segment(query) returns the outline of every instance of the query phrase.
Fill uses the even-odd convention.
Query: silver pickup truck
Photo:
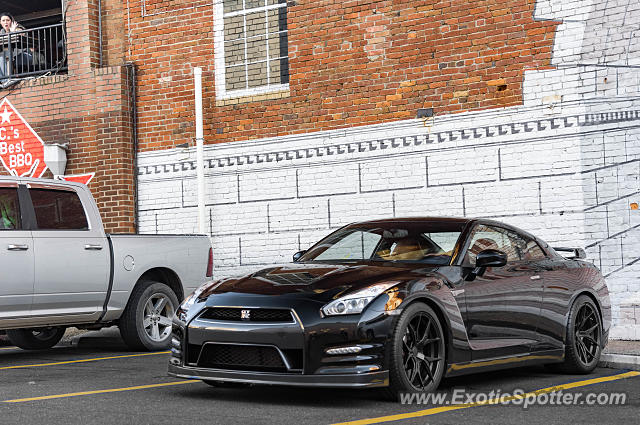
[[[212,254],[210,240],[205,235],[110,235],[105,233],[96,203],[86,185],[61,181],[0,176],[0,327],[14,344],[25,349],[49,348],[59,342],[66,328],[71,326],[88,329],[117,325],[126,344],[134,350],[153,350],[166,348],[171,337],[171,319],[181,300],[212,275]]]

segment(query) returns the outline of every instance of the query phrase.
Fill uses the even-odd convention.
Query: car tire
[[[398,400],[399,394],[405,392],[431,392],[437,389],[444,373],[445,365],[445,339],[442,326],[435,311],[424,303],[414,303],[407,307],[403,312],[397,322],[387,348],[387,356],[389,367],[389,386],[382,391],[385,398],[392,400]]]
[[[138,351],[155,351],[168,348],[171,338],[171,329],[173,316],[178,307],[178,300],[176,295],[170,287],[163,283],[149,280],[144,280],[137,284],[119,321],[119,327],[120,333],[125,343],[130,349]]]
[[[7,330],[7,336],[14,345],[26,350],[38,350],[51,348],[57,344],[62,338],[66,330],[66,327],[49,327],[45,328],[23,329]]]
[[[552,366],[553,369],[566,373],[581,374],[587,374],[592,372],[596,368],[599,361],[602,349],[602,320],[598,309],[592,299],[585,295],[581,295],[575,300],[570,309],[567,324],[565,347],[565,359],[563,363]]]

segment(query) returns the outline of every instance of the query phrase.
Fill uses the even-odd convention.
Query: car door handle
[[[535,276],[531,276],[530,279],[533,280],[538,280],[542,277],[539,275],[533,275]]]
[[[28,245],[14,244],[9,244],[7,247],[8,250],[13,251],[24,251],[29,249]]]
[[[84,246],[85,251],[86,250],[102,250],[103,247],[100,245],[94,245],[88,244]]]

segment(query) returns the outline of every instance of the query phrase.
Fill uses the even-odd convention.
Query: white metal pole
[[[196,159],[197,181],[198,219],[199,229],[199,233],[206,234],[205,215],[205,189],[204,166],[203,114],[202,107],[202,69],[198,67],[194,67],[195,99],[195,113],[196,135]]]

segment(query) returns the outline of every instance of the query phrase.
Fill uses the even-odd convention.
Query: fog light
[[[359,346],[351,346],[347,347],[343,347],[327,349],[325,350],[326,354],[333,355],[355,354],[361,352],[362,348]]]

